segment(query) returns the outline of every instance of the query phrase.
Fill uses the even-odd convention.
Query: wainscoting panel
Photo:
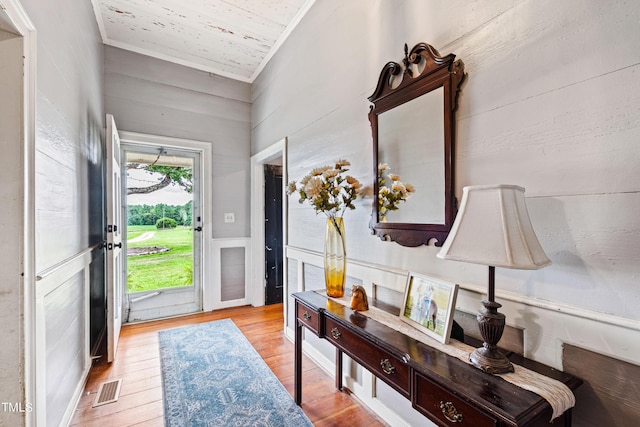
[[[574,417],[574,425],[585,426],[618,426],[622,427],[636,425],[640,419],[640,366],[622,361],[565,343],[563,354],[563,363],[565,371],[573,375],[579,376],[586,382],[575,392],[577,401]]]
[[[78,401],[91,365],[90,352],[90,292],[91,266],[94,262],[102,263],[103,250],[97,244],[37,274],[36,291],[37,318],[36,323],[36,400],[34,407],[38,420],[46,420],[46,425],[66,425],[72,417],[75,406]]]
[[[210,240],[209,252],[212,259],[204,262],[204,268],[209,270],[205,272],[205,277],[211,278],[211,283],[204,283],[203,288],[203,311],[209,311],[222,308],[250,304],[250,290],[248,280],[250,276],[250,238],[220,238]]]
[[[85,380],[83,376],[86,367],[83,361],[89,355],[85,353],[85,342],[86,335],[85,320],[89,314],[84,310],[87,299],[84,270],[75,274],[46,296],[44,301],[46,330],[45,335],[47,344],[46,349],[46,377],[47,425],[55,425],[63,419],[67,404],[71,401],[77,385]]]
[[[221,301],[225,302],[233,300],[247,299],[246,290],[247,277],[245,273],[246,267],[245,259],[246,259],[244,247],[236,248],[222,248],[220,252],[221,262]]]

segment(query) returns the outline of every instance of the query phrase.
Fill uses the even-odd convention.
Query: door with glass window
[[[181,149],[122,143],[122,165],[125,229],[124,248],[126,252],[125,280],[126,284],[124,322],[136,322],[197,312],[202,310],[201,258],[202,248],[202,229],[200,175],[200,152]]]

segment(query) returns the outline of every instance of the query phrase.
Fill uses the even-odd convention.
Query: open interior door
[[[122,194],[120,159],[120,141],[113,115],[107,114],[106,118],[107,124],[106,136],[107,154],[107,178],[106,182],[107,204],[107,249],[106,253],[107,261],[107,288],[106,292],[107,298],[107,350],[108,362],[114,362],[122,321],[123,278],[122,239]]]

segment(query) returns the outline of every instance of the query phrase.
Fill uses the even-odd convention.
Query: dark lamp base
[[[472,352],[469,359],[472,365],[473,365],[485,372],[492,374],[499,374],[511,372],[514,372],[514,368],[511,362],[497,349],[492,349],[484,347],[481,347]]]
[[[501,373],[514,372],[513,364],[498,350],[497,345],[502,335],[505,325],[505,316],[496,310],[502,306],[494,301],[483,301],[484,309],[480,310],[477,316],[478,324],[480,332],[484,340],[483,347],[476,349],[470,356],[470,362],[475,366],[488,373],[495,374]]]

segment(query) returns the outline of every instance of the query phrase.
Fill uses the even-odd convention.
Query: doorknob
[[[198,232],[202,231],[202,227],[200,226],[197,227],[196,228],[195,226],[194,231],[198,231]]]

